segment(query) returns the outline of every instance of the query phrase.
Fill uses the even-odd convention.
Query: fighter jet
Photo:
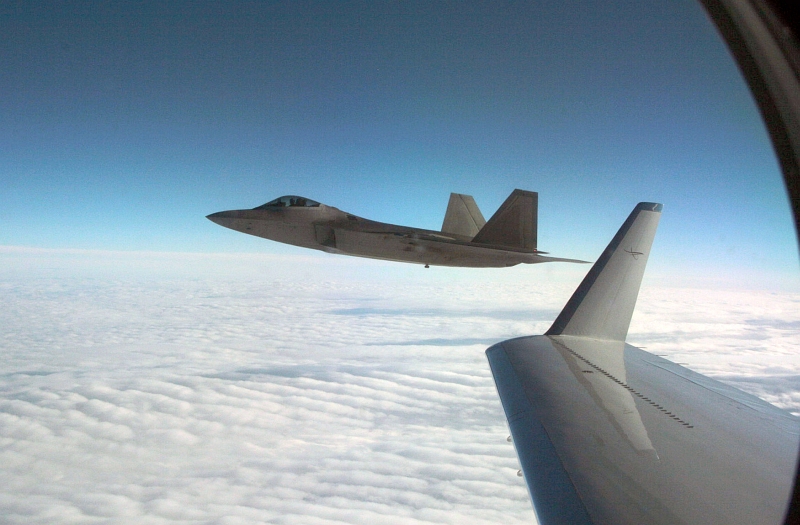
[[[523,263],[530,264],[556,261],[582,263],[587,261],[550,257],[537,249],[538,193],[516,189],[487,222],[470,195],[451,194],[441,231],[434,231],[382,223],[362,218],[304,197],[290,195],[281,197],[252,209],[223,211],[206,216],[213,222],[237,231],[288,244],[332,253],[418,264],[457,267],[507,267]]]

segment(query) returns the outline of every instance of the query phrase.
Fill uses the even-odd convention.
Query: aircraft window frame
[[[295,195],[287,195],[275,199],[253,209],[278,208],[304,208],[319,207],[320,203],[311,199]]]

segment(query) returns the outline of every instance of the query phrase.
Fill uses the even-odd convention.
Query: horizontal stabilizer
[[[451,193],[441,232],[463,236],[472,239],[486,223],[484,218],[472,196],[453,193]]]
[[[516,189],[512,193],[471,241],[476,243],[507,247],[529,251],[535,251],[537,246],[538,193]]]
[[[568,335],[615,341],[625,341],[645,268],[661,214],[662,204],[642,202],[637,205],[572,296],[549,330],[545,335]]]

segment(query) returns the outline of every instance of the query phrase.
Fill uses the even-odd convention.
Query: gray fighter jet
[[[459,267],[500,267],[557,261],[582,263],[587,261],[550,257],[537,249],[538,193],[515,189],[487,223],[471,195],[451,194],[441,231],[434,231],[395,225],[368,220],[300,196],[284,196],[252,209],[224,211],[206,216],[213,222],[234,230],[288,244],[340,254],[428,265]]]

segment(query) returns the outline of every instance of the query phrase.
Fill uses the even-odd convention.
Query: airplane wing
[[[514,339],[494,345],[486,352],[536,515],[540,524],[776,524],[782,522],[792,487],[800,433],[800,420],[762,400],[632,346],[624,342],[661,211],[661,204],[638,204],[545,335]]]

